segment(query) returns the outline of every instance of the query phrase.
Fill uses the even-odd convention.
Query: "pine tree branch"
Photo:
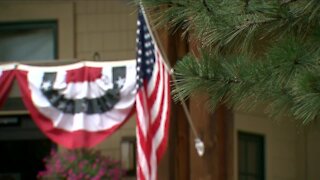
[[[320,0],[285,0],[281,1],[275,0],[266,1],[252,0],[209,0],[190,0],[186,1],[176,0],[144,0],[150,8],[165,5],[169,7],[155,16],[156,25],[168,24],[175,29],[180,28],[197,40],[202,51],[202,57],[196,58],[191,55],[184,57],[176,66],[178,88],[172,90],[176,98],[188,98],[198,91],[210,94],[210,101],[212,111],[218,103],[223,103],[232,108],[238,108],[248,110],[261,103],[268,105],[267,109],[270,116],[287,115],[294,118],[304,124],[317,120],[320,116],[320,58],[320,8]]]
[[[295,118],[305,124],[314,121],[320,114],[320,77],[318,74],[320,67],[318,61],[320,55],[320,51],[310,51],[310,46],[291,38],[285,38],[270,48],[264,57],[262,57],[258,60],[254,60],[249,56],[235,56],[231,57],[217,56],[212,56],[204,53],[198,62],[193,56],[187,56],[175,66],[178,79],[177,83],[179,88],[174,89],[175,98],[187,98],[196,92],[207,92],[210,96],[210,105],[213,110],[219,103],[223,103],[232,108],[249,110],[262,103],[268,103],[268,113],[273,117],[286,115]],[[309,101],[311,96],[313,100]]]
[[[269,1],[265,3],[251,3],[252,1],[245,2],[235,1],[212,1],[202,0],[204,1],[165,1],[161,4],[166,4],[170,2],[171,6],[164,12],[160,12],[165,18],[157,22],[158,25],[169,22],[174,29],[181,28],[185,30],[185,34],[192,32],[200,40],[202,47],[217,47],[221,49],[232,51],[249,51],[254,39],[266,39],[273,40],[278,38],[287,33],[294,33],[299,30],[301,34],[308,34],[311,28],[304,28],[306,24],[310,24],[307,19],[311,19],[315,22],[320,19],[317,15],[318,9],[314,7],[319,7],[319,3],[314,0],[312,2],[291,0],[280,3],[277,0]],[[155,3],[155,0],[144,0],[147,2],[149,1],[159,5],[162,1]],[[245,5],[246,12],[240,9]],[[295,3],[299,3],[302,5],[296,6]],[[284,33],[278,33],[282,31]]]

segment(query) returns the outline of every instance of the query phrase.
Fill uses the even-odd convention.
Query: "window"
[[[122,166],[126,171],[128,176],[135,176],[136,170],[136,138],[134,137],[122,137],[121,144],[120,143],[121,153],[121,158]]]
[[[40,21],[38,22],[20,22],[0,23],[0,62],[19,61],[39,61],[57,59],[57,25],[56,21]]]
[[[239,180],[264,180],[264,137],[261,135],[252,134],[248,133],[240,132],[238,134],[238,168]]]

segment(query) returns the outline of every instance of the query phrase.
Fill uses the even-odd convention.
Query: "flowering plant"
[[[109,180],[116,180],[120,179],[124,174],[124,170],[122,169],[119,161],[112,160],[111,158],[102,155],[100,151],[96,150],[84,149],[80,149],[76,150],[69,150],[61,152],[51,151],[50,155],[44,159],[45,166],[46,170],[38,172],[38,178],[43,180],[50,179],[73,180],[98,180],[102,179]]]

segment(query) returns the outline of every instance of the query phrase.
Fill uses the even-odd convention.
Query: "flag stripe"
[[[155,94],[155,98],[154,96],[150,97],[151,109],[151,116],[152,122],[153,124],[156,118],[159,114],[159,112],[161,112],[160,108],[162,105],[161,103],[163,99],[163,87],[164,83],[163,82],[163,78],[164,74],[162,73],[163,71],[163,69],[159,62],[158,61],[156,65],[159,66],[160,72],[159,70],[160,76],[159,83],[158,81],[159,87],[156,89],[155,89],[153,94]]]
[[[144,97],[146,94],[142,92],[143,93],[138,93],[138,97],[136,101],[137,120],[137,122],[139,125],[139,130],[140,128],[143,134],[143,137],[146,137],[147,133],[147,131],[149,124],[149,116],[147,110],[147,109],[143,108],[147,106],[146,98]],[[143,89],[140,91],[144,91]]]
[[[160,139],[162,140],[156,141],[156,147],[158,152],[159,150],[160,145],[164,146],[161,148],[165,148],[167,144],[168,134],[168,130],[169,120],[165,120],[169,118],[170,110],[168,106],[164,106],[164,111],[163,109],[160,122],[160,126],[157,132],[156,136],[159,140]],[[169,78],[167,73],[165,79],[167,88],[166,86],[165,91],[165,98],[164,96],[165,101],[164,104],[166,104],[170,103],[170,98],[169,93],[170,95],[169,86]],[[165,149],[162,149],[159,154],[157,153],[158,160],[160,160],[162,157]]]
[[[68,70],[67,72],[66,81],[67,83],[74,82],[81,82],[85,81],[87,82],[94,81],[99,78],[101,77],[101,69],[103,68],[97,67],[84,67],[74,70]]]
[[[140,143],[139,144],[142,149],[142,151],[145,155],[146,160],[149,156],[150,152],[147,142],[148,142],[148,136],[143,136],[143,135],[140,128],[138,129],[139,141]],[[139,126],[140,125],[139,121],[137,125]]]
[[[156,105],[152,107],[152,111],[151,112],[153,116],[152,119],[152,125],[150,129],[150,133],[154,136],[159,129],[158,129],[160,125],[162,116],[161,116],[163,111],[165,107],[164,104],[165,104],[164,99],[165,98],[160,98],[162,99],[158,99],[158,103],[154,104]],[[160,93],[161,97],[164,93],[164,89],[162,88],[163,89],[158,89],[158,96]],[[157,111],[153,111],[156,107]],[[163,82],[163,80],[160,81]],[[156,114],[153,114],[154,113]]]
[[[143,148],[141,147],[142,143],[141,140],[142,138],[138,132],[137,135],[137,142],[138,146],[137,144],[138,155],[139,159],[138,157],[138,171],[139,169],[138,173],[138,177],[142,180],[142,179],[146,179],[146,180],[150,179],[149,176],[149,168],[145,168],[143,167],[148,167],[148,164],[147,159],[144,152],[143,153]],[[143,144],[145,144],[144,142]]]
[[[168,103],[167,100],[167,95],[168,97],[167,90],[167,84],[165,83],[167,78],[168,78],[167,74],[163,74],[161,75],[165,77],[161,79],[161,80],[166,87],[160,89],[161,93],[165,96],[161,99],[161,102],[160,109],[153,124],[152,125],[151,132],[154,139],[153,138],[152,145],[152,151],[151,164],[154,166],[156,166],[158,159],[160,159],[160,157],[157,157],[157,153],[156,152],[160,143],[163,141],[164,133],[164,129],[165,119],[162,119],[167,116],[164,116],[167,110],[167,106],[164,105]],[[156,179],[157,171],[156,167],[155,169],[154,167],[152,170],[152,178],[150,179]],[[163,70],[165,65],[161,64],[160,67],[161,70]],[[157,58],[159,58],[158,53],[157,54]]]
[[[167,73],[166,76],[166,94],[166,102],[168,105],[164,111],[163,110],[164,114],[161,118],[165,120],[160,121],[162,122],[162,128],[164,128],[160,131],[163,132],[163,137],[161,143],[158,145],[157,152],[158,161],[163,157],[165,150],[167,146],[168,136],[169,131],[169,127],[170,107],[170,87],[169,88],[170,81],[170,77]],[[164,118],[168,119],[166,121]]]
[[[156,90],[161,89],[162,82],[161,81],[161,74],[159,70],[158,62],[156,62],[157,64],[155,69],[157,69],[157,73],[155,73],[154,72],[153,77],[157,77],[156,78],[151,80],[154,80],[153,86],[152,87],[150,86],[147,87],[148,95],[148,97],[150,100],[151,105],[153,105],[153,104],[156,99],[158,94],[157,92],[159,92]],[[157,97],[159,98],[160,98],[162,97]],[[150,85],[149,83],[148,85]]]

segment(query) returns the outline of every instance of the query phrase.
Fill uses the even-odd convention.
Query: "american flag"
[[[139,180],[153,180],[157,179],[157,167],[158,163],[165,151],[167,144],[170,113],[170,86],[169,84],[170,80],[168,68],[166,66],[163,61],[162,55],[154,42],[150,33],[143,14],[141,10],[139,10],[137,25],[138,26],[137,33],[137,86],[138,90],[136,98],[137,122],[137,127],[136,131],[137,135],[137,149],[138,153],[137,164],[137,176]]]

